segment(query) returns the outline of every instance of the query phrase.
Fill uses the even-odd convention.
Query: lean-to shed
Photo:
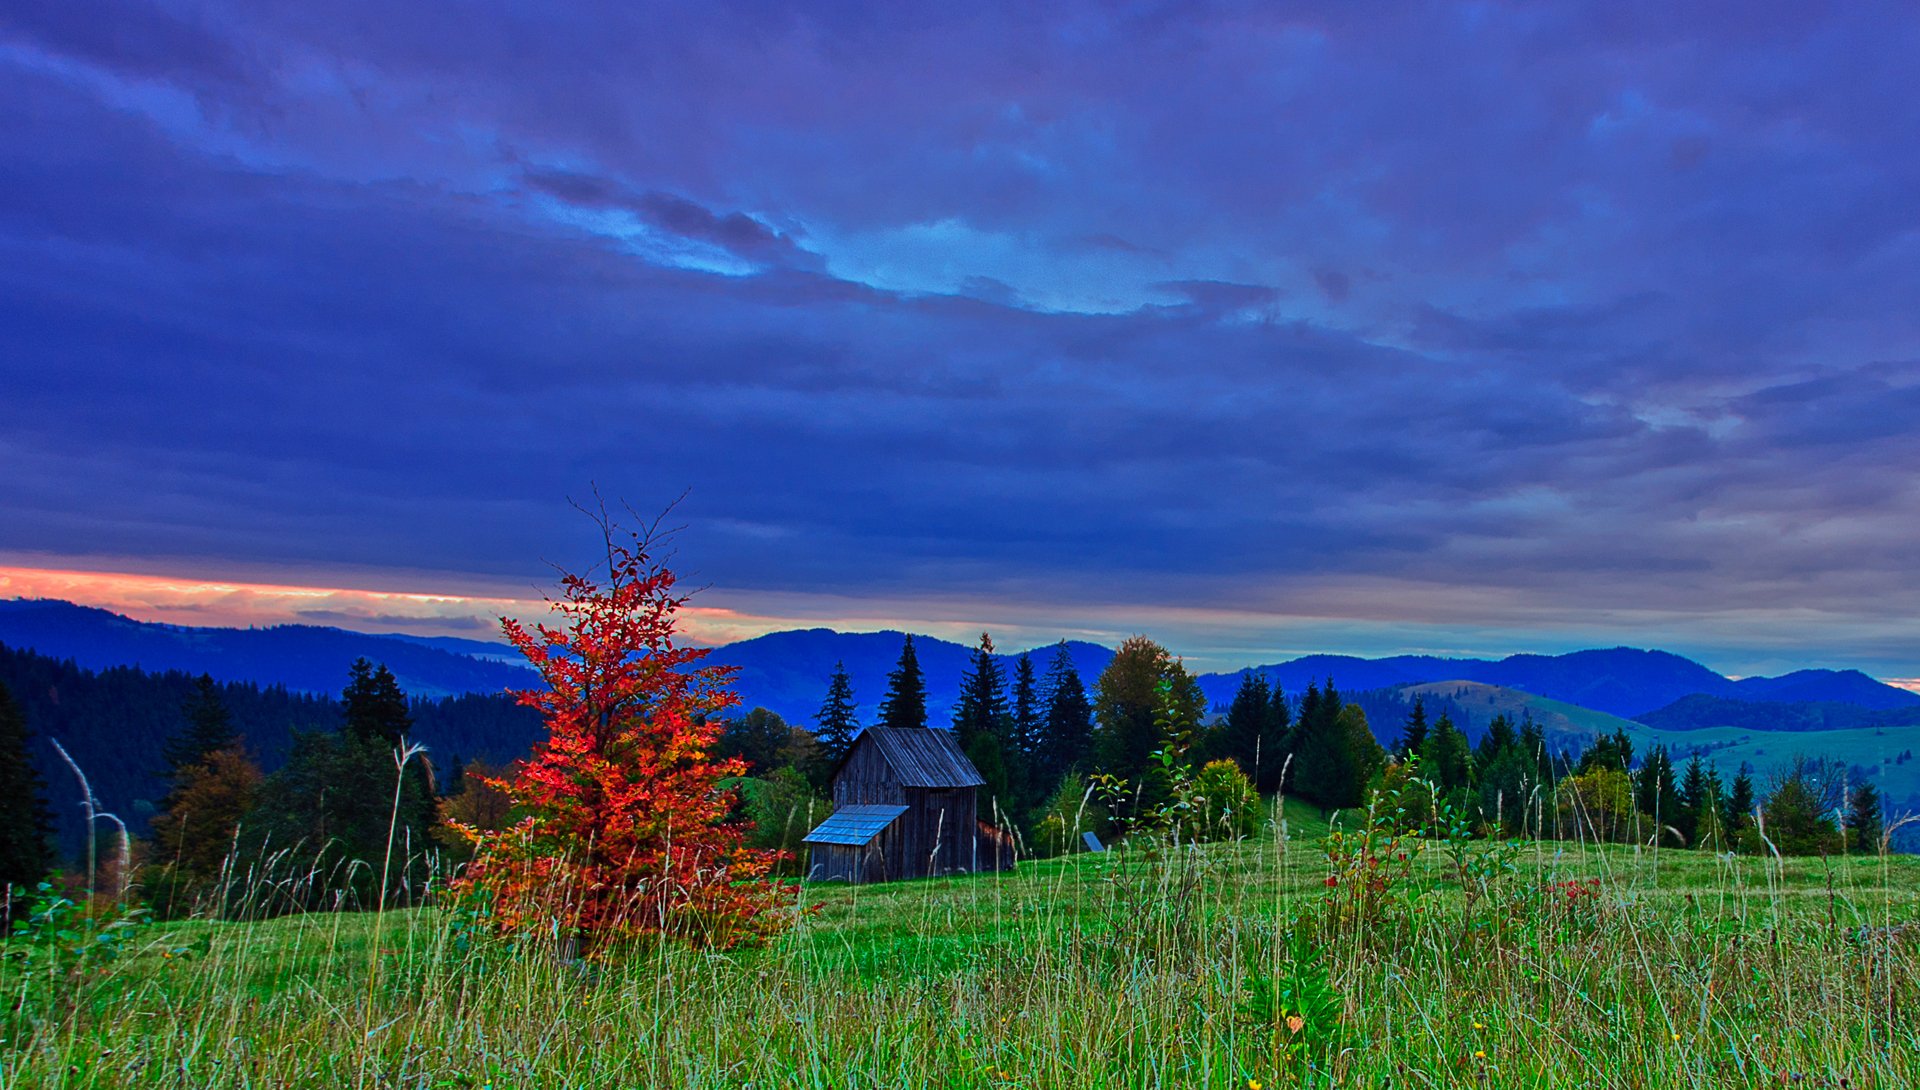
[[[835,812],[803,839],[810,849],[809,877],[862,882],[1011,868],[1011,845],[1005,834],[980,819],[977,791],[985,782],[950,731],[942,729],[870,727],[857,738],[831,779]]]

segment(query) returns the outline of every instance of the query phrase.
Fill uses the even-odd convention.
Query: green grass
[[[1517,720],[1529,713],[1555,743],[1585,743],[1598,736],[1624,730],[1641,754],[1660,744],[1668,747],[1679,765],[1697,751],[1730,779],[1743,763],[1752,765],[1762,776],[1798,755],[1827,757],[1864,768],[1888,801],[1920,798],[1920,760],[1896,764],[1895,759],[1904,751],[1920,748],[1920,729],[1896,727],[1806,731],[1768,731],[1729,727],[1665,731],[1610,714],[1515,690],[1476,682],[1446,681],[1409,686],[1407,692],[1446,696],[1484,717],[1505,713]]]
[[[10,995],[0,1087],[1057,1087],[1502,1086],[1525,1087],[1920,1086],[1920,859],[1764,860],[1577,844],[1472,845],[1460,861],[1438,844],[1419,852],[1367,922],[1349,916],[1351,882],[1328,890],[1320,815],[1290,802],[1287,837],[1153,853],[1117,852],[1024,863],[1016,874],[801,891],[802,922],[768,947],[717,954],[665,943],[592,967],[486,944],[461,954],[450,914],[436,909],[370,914],[158,927],[122,958],[69,978],[28,961],[1,976]],[[1298,1035],[1287,1027],[1286,982],[1327,988]],[[1457,862],[1489,872],[1467,897]],[[1564,881],[1597,891],[1566,903]]]

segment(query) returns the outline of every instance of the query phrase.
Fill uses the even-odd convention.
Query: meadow
[[[666,941],[594,964],[560,960],[537,935],[515,945],[475,934],[470,918],[443,908],[145,926],[111,960],[77,961],[8,941],[0,1087],[786,1088],[1037,1087],[1910,1087],[1920,1081],[1920,860],[1900,856],[1779,860],[1624,846],[1412,840],[1288,802],[1254,838],[1233,843],[1126,850],[1021,863],[1017,873],[863,886],[809,885],[796,890],[797,926],[765,946],[718,952]]]

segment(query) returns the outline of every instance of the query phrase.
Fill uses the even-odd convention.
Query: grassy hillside
[[[1858,767],[1879,786],[1892,812],[1920,811],[1920,756],[1902,759],[1907,752],[1920,753],[1920,725],[1831,730],[1797,729],[1772,731],[1733,727],[1663,730],[1604,713],[1510,689],[1476,683],[1449,681],[1407,687],[1403,692],[1444,695],[1474,714],[1474,738],[1494,714],[1507,714],[1517,719],[1528,713],[1547,730],[1550,741],[1576,750],[1596,736],[1624,729],[1640,754],[1657,745],[1666,745],[1680,762],[1697,753],[1731,776],[1742,763],[1752,764],[1764,781],[1766,774],[1797,755],[1832,757]]]
[[[1471,681],[1441,681],[1409,686],[1401,691],[1411,697],[1417,694],[1446,697],[1475,716],[1469,730],[1470,736],[1477,740],[1487,722],[1497,715],[1506,714],[1517,722],[1528,714],[1546,731],[1551,742],[1578,747],[1600,735],[1626,730],[1630,735],[1645,729],[1637,722],[1604,712],[1509,688]]]
[[[1289,836],[1175,851],[1110,853],[1023,864],[1016,874],[862,887],[810,886],[796,892],[800,925],[765,948],[716,953],[663,944],[592,966],[556,961],[540,947],[471,941],[458,916],[439,910],[188,925],[150,932],[123,959],[74,975],[36,960],[0,962],[0,981],[13,997],[0,1056],[0,1086],[687,1088],[1472,1086],[1531,1087],[1913,1086],[1920,1083],[1920,859],[1765,860],[1577,845],[1374,844],[1387,864],[1372,885],[1330,861],[1306,814],[1289,810]]]

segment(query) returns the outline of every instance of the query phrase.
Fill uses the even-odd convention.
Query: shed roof
[[[803,843],[816,844],[861,846],[870,842],[907,809],[905,805],[852,805],[839,808],[803,839]]]
[[[961,749],[952,731],[939,728],[900,728],[868,727],[855,742],[856,746],[864,742],[875,745],[898,777],[902,786],[914,788],[982,787],[986,783],[977,769]]]

